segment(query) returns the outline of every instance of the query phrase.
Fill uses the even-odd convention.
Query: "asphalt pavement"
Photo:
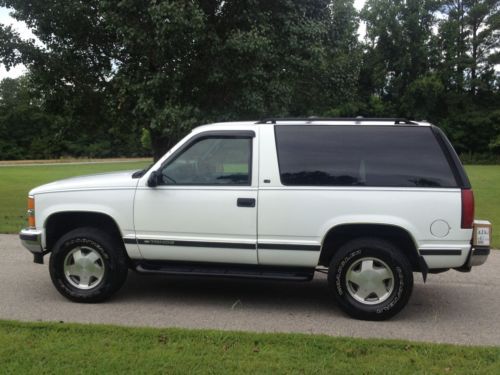
[[[144,276],[130,272],[126,283],[111,301],[98,304],[81,304],[70,302],[60,295],[52,285],[47,267],[48,255],[44,265],[33,264],[31,255],[20,244],[17,235],[0,235],[0,318],[27,321],[54,321],[88,323],[100,323],[133,326],[199,328],[269,332],[293,332],[355,337],[372,337],[476,345],[500,345],[500,251],[493,251],[485,265],[474,268],[471,273],[448,272],[429,276],[425,285],[420,274],[415,274],[415,287],[408,305],[400,314],[388,321],[370,322],[353,320],[342,313],[329,295],[325,275],[317,274],[313,281],[304,283],[155,276]]]

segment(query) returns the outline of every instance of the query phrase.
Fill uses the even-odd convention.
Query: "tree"
[[[21,62],[28,66],[38,87],[46,96],[47,108],[55,110],[62,105],[72,112],[72,118],[80,127],[90,133],[103,123],[107,123],[112,134],[117,135],[125,132],[139,135],[142,127],[149,129],[153,134],[153,145],[156,149],[169,147],[161,142],[162,127],[159,123],[172,122],[172,117],[182,117],[188,109],[179,102],[180,87],[191,62],[194,44],[197,40],[195,33],[201,23],[201,15],[194,2],[174,1],[151,2],[146,5],[141,1],[123,1],[118,4],[112,1],[37,1],[29,2],[4,0],[0,4],[14,8],[14,18],[26,22],[45,47],[39,47],[32,41],[21,41],[11,30],[3,29],[2,34],[12,42],[2,54],[8,65]],[[167,134],[174,126],[166,126]]]
[[[476,95],[480,89],[490,90],[494,84],[494,65],[500,62],[498,51],[500,44],[500,0],[449,0],[444,2],[441,11],[444,16],[443,20],[439,23],[440,46],[443,56],[443,65],[441,69],[448,87],[456,89],[460,91],[467,90]]]
[[[139,133],[144,129],[150,137],[156,160],[182,135],[199,122],[227,119],[259,118],[268,115],[305,115],[321,113],[348,100],[355,93],[360,60],[354,33],[357,23],[351,0],[330,2],[323,0],[279,0],[271,2],[262,0],[199,1],[161,0],[145,3],[139,0],[111,1],[44,1],[0,0],[0,5],[13,7],[15,18],[26,22],[46,47],[40,49],[35,43],[22,41],[5,27],[1,34],[11,42],[0,52],[6,64],[25,63],[33,74],[33,79],[47,96],[47,103],[73,103],[69,106],[82,128],[89,128],[95,122],[83,104],[91,106],[98,119],[109,119],[113,124],[110,128]]]
[[[52,117],[46,114],[41,105],[41,103],[36,97],[31,89],[29,76],[24,76],[17,79],[6,78],[0,82],[0,159],[30,159],[50,156],[58,146],[59,137],[55,128],[60,119]]]
[[[489,116],[500,104],[500,78],[496,66],[500,61],[499,0],[368,0],[360,15],[355,11],[352,0],[156,0],[152,1],[70,0],[0,0],[0,6],[9,6],[18,20],[25,21],[43,45],[22,39],[11,28],[0,25],[0,62],[9,67],[22,62],[29,68],[28,88],[37,105],[33,108],[52,119],[50,130],[61,139],[50,155],[88,155],[137,154],[145,151],[140,144],[150,144],[156,160],[195,125],[214,121],[255,119],[272,116],[349,116],[366,115],[423,118],[439,123],[468,152],[497,152],[496,141],[482,142],[473,133],[481,129],[496,140],[496,116]],[[359,42],[356,33],[360,17],[368,26],[364,44]]]
[[[367,23],[367,49],[365,62],[370,65],[365,66],[364,80],[372,86],[363,88],[397,105],[396,106],[394,115],[402,115],[401,99],[410,85],[417,79],[429,72],[430,66],[432,28],[435,21],[435,13],[439,3],[435,0],[396,0],[368,0],[360,15]]]

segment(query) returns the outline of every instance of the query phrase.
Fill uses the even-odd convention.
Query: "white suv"
[[[341,308],[355,318],[381,320],[393,316],[405,306],[412,292],[414,271],[426,274],[453,269],[465,271],[484,263],[490,251],[491,223],[474,221],[473,193],[466,174],[454,150],[442,132],[431,124],[400,119],[310,119],[275,119],[252,122],[219,123],[197,127],[151,167],[144,170],[71,178],[35,188],[29,194],[30,227],[19,234],[23,243],[34,255],[35,262],[42,263],[44,254],[51,252],[50,273],[55,286],[65,297],[78,302],[96,302],[108,298],[123,285],[129,268],[141,273],[293,280],[311,280],[316,270],[327,272],[330,289]]]

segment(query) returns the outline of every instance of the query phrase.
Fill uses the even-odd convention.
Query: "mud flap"
[[[427,278],[428,272],[429,271],[428,266],[425,261],[425,259],[421,256],[418,257],[419,268],[422,274],[423,280],[425,284]]]

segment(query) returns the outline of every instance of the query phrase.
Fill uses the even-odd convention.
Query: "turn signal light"
[[[36,228],[35,217],[35,204],[34,197],[30,197],[32,196],[28,197],[27,212],[28,222],[28,226],[31,228]]]

